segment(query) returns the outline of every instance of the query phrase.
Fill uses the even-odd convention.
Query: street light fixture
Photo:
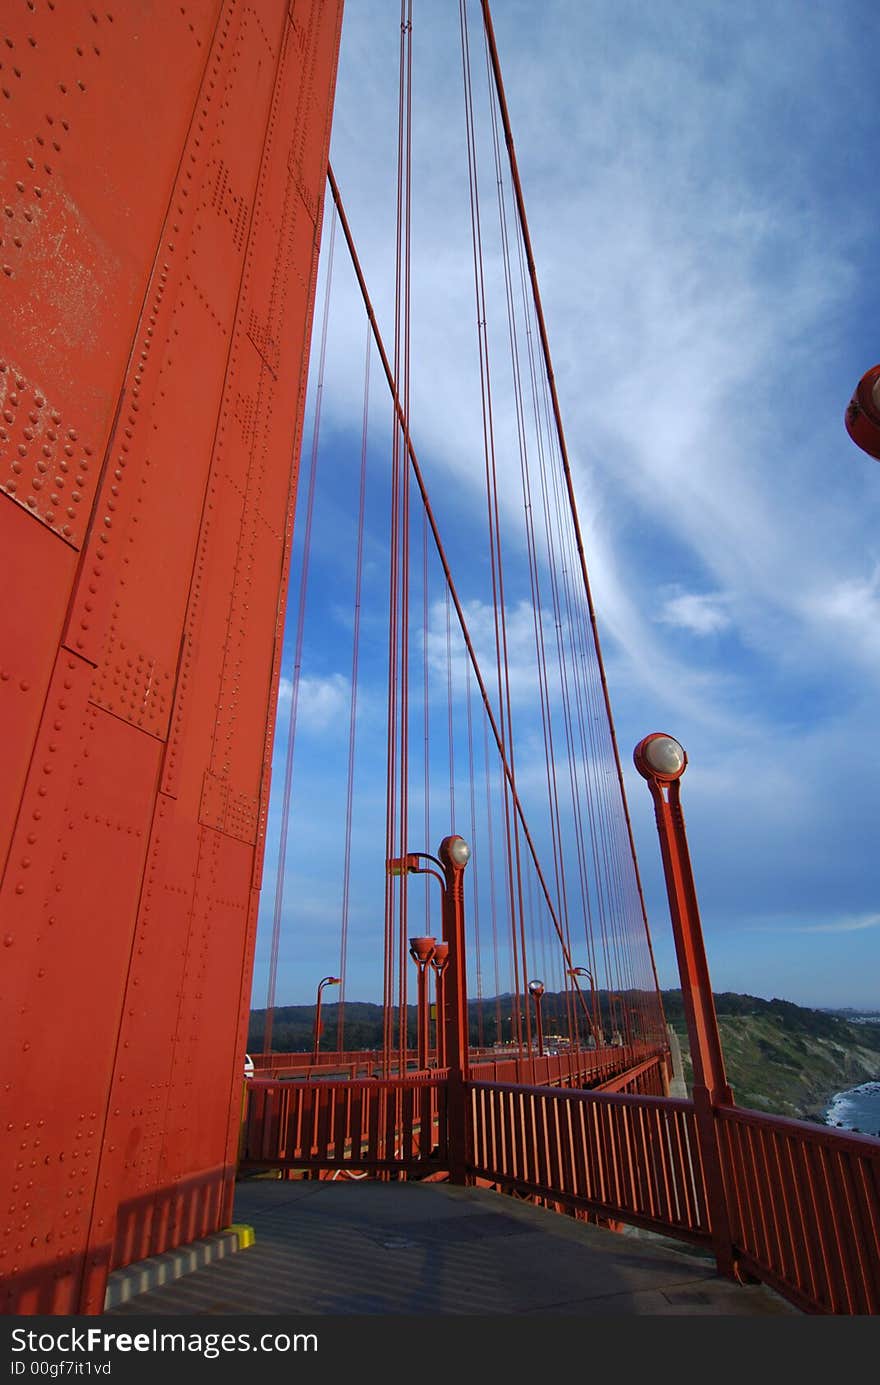
[[[640,774],[650,782],[656,780],[664,784],[669,784],[681,777],[687,765],[687,755],[680,743],[672,737],[664,733],[652,733],[640,742],[634,752],[634,763]]]
[[[442,923],[443,941],[449,946],[444,977],[444,1058],[449,1068],[447,1091],[447,1121],[450,1183],[464,1184],[467,1176],[467,1111],[464,1084],[467,1076],[469,1036],[468,1029],[463,876],[472,852],[468,844],[459,834],[451,834],[440,843],[437,857],[424,853],[410,853],[386,860],[386,870],[391,876],[425,872],[438,878],[442,887]],[[439,870],[422,864],[423,860],[432,862]]]
[[[444,940],[436,942],[431,961],[431,966],[436,978],[436,1019],[435,1023],[437,1058],[437,1067],[445,1067],[445,975],[449,960],[449,944]]]
[[[646,779],[654,804],[683,996],[683,1000],[694,1069],[694,1095],[700,1092],[710,1104],[733,1105],[733,1095],[727,1082],[693,876],[680,800],[680,781],[688,762],[684,749],[674,738],[663,733],[652,733],[641,741],[634,750],[634,763],[639,773]],[[880,379],[880,366],[875,371]]]
[[[852,441],[874,459],[880,460],[880,364],[869,369],[859,382],[845,413],[845,425]]]
[[[680,782],[688,761],[681,743],[662,733],[653,733],[642,740],[633,751],[636,769],[647,781],[655,810],[694,1073],[692,1092],[698,1137],[707,1175],[707,1190],[713,1246],[719,1273],[731,1274],[733,1263],[732,1241],[718,1154],[715,1108],[733,1106],[733,1094],[727,1082],[722,1050],[680,798]]]
[[[538,1048],[538,1056],[543,1056],[543,1038],[541,1012],[541,1003],[545,990],[544,983],[538,979],[528,982],[528,990],[535,1004]]]
[[[624,1044],[624,1023],[622,1017],[622,997],[616,993],[608,993],[610,1019],[612,1027],[612,1044]],[[615,1011],[615,1001],[619,1008]]]
[[[317,1065],[321,1031],[321,1025],[320,1018],[323,990],[326,986],[341,984],[342,978],[330,975],[324,978],[318,983],[314,1025],[313,1044],[312,1063]]]
[[[601,1047],[604,1043],[604,1035],[597,1017],[597,1000],[595,982],[592,973],[585,967],[580,966],[567,969],[567,974],[573,981],[596,1047]],[[592,1016],[587,1008],[585,999],[578,983],[578,976],[586,976],[590,982]]]
[[[427,969],[435,952],[436,940],[433,936],[410,937],[410,955],[416,963],[418,968],[417,1019],[417,1064],[420,1072],[427,1067],[428,1042],[427,984]]]

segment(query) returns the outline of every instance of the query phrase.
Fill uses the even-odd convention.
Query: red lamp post
[[[538,1045],[538,1056],[543,1056],[543,1037],[541,1011],[541,1003],[545,990],[544,983],[539,980],[533,980],[528,983],[528,990],[535,1004],[537,1041]]]
[[[641,741],[634,752],[635,766],[647,781],[654,803],[677,956],[694,1071],[694,1090],[704,1087],[712,1104],[733,1104],[732,1092],[727,1082],[702,932],[698,905],[680,800],[680,780],[687,764],[686,753],[676,740],[661,733],[653,733]]]
[[[323,990],[326,986],[341,984],[342,977],[328,976],[319,981],[317,990],[313,1040],[312,1064],[317,1064],[321,1033],[321,1023],[320,1018]]]
[[[622,1003],[619,994],[608,992],[609,1015],[612,1031],[612,1045],[622,1045],[624,1041],[624,1030],[619,1008]]]
[[[654,803],[694,1073],[693,1097],[699,1138],[706,1173],[714,1249],[719,1272],[733,1274],[733,1260],[728,1219],[712,1109],[717,1105],[733,1105],[733,1093],[727,1081],[680,798],[680,780],[687,765],[687,754],[675,739],[663,733],[651,733],[634,750],[635,767],[646,780]]]
[[[445,887],[443,897],[443,936],[448,945],[448,967],[445,984],[446,996],[446,1056],[449,1066],[460,1070],[463,1076],[467,1076],[469,1043],[467,1005],[463,878],[466,865],[470,858],[470,847],[462,837],[455,835],[444,838],[439,848],[439,855],[444,873]]]
[[[859,382],[845,413],[845,424],[852,441],[874,459],[880,460],[880,364],[867,371]]]
[[[601,1047],[604,1042],[604,1036],[597,1018],[597,1011],[596,990],[593,975],[587,968],[581,966],[567,969],[567,973],[574,983],[580,1002],[585,1014],[596,1048]],[[578,982],[578,976],[585,976],[589,979],[591,998],[592,1015],[586,1006],[586,1002]]]
[[[437,1058],[438,1067],[445,1067],[445,975],[449,958],[449,944],[445,941],[438,941],[435,946],[431,961],[431,966],[436,978],[436,1019],[435,1023]]]
[[[420,936],[411,938],[409,951],[418,968],[417,1039],[417,1064],[420,1071],[427,1068],[429,1041],[428,1037],[427,970],[435,952],[436,942],[434,936]]]
[[[457,834],[443,839],[438,849],[438,858],[426,853],[410,853],[387,861],[386,868],[390,874],[425,873],[435,875],[442,885],[442,922],[443,940],[448,949],[444,973],[444,1002],[442,1015],[438,1008],[438,1025],[443,1022],[444,1058],[449,1070],[447,1086],[447,1135],[450,1182],[464,1184],[467,1176],[467,1127],[464,1083],[468,1074],[469,1035],[468,1030],[463,876],[471,853],[467,842]],[[433,862],[440,870],[421,864],[422,860]]]

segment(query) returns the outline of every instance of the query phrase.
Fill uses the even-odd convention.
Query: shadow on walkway
[[[254,1226],[256,1245],[106,1311],[106,1316],[139,1314],[536,1315],[799,1315],[797,1310],[763,1285],[741,1286],[716,1276],[713,1260],[659,1238],[614,1233],[485,1189],[461,1188],[442,1183],[355,1181],[280,1181],[255,1178],[238,1183],[234,1220]]]

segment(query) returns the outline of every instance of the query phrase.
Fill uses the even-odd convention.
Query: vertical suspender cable
[[[578,515],[573,482],[549,346],[549,341],[542,306],[509,115],[490,9],[489,0],[480,0],[502,121],[532,289],[565,479],[599,672],[623,812],[625,817],[632,865],[638,885],[638,894],[656,992],[661,1009],[660,991],[637,860],[620,759],[607,685]]]
[[[484,1048],[482,962],[480,942],[479,852],[474,849],[471,865],[472,912],[474,923],[476,974],[476,989],[479,1047]],[[466,670],[466,696],[470,811],[470,842],[475,849],[477,840],[472,702],[472,675],[469,664]]]
[[[491,65],[486,44],[486,64],[493,150],[513,386],[531,597],[534,640],[543,736],[552,847],[559,913],[570,945],[569,914],[556,769],[553,725],[538,555],[531,492],[530,469],[512,269],[496,104],[492,87]],[[533,348],[529,332],[527,340],[530,359],[533,363]],[[524,294],[523,303],[528,327],[528,303]],[[563,708],[566,712],[566,689],[563,683]],[[569,1001],[569,1028],[573,1018]]]
[[[358,517],[351,674],[351,687],[343,878],[343,886],[339,976],[341,980],[339,996],[337,1028],[337,1053],[341,1054],[344,1048],[344,1020],[350,893],[352,821],[353,817],[353,794],[355,759],[363,563],[370,377],[372,332],[367,322]]]
[[[455,823],[456,814],[455,801],[455,765],[454,742],[453,691],[452,666],[450,597],[448,586],[445,593],[445,626],[447,693],[447,727],[450,811],[449,830],[454,834],[456,830]]]
[[[408,591],[408,575],[403,565],[409,535],[404,530],[408,520],[408,469],[402,460],[401,438],[408,425],[408,337],[403,324],[408,312],[408,291],[404,285],[407,244],[408,145],[411,134],[408,109],[408,88],[411,71],[411,0],[401,0],[399,77],[395,281],[394,378],[399,380],[402,355],[407,373],[402,406],[395,396],[392,420],[392,467],[389,590],[388,738],[386,800],[386,857],[406,853],[406,803],[399,800],[399,788],[405,793],[407,770],[405,758],[406,734],[406,620],[401,608]],[[390,1072],[394,1039],[394,963],[398,961],[398,1063],[404,1068],[407,1045],[405,995],[406,880],[385,875],[385,917],[383,1065],[386,1075]],[[399,930],[395,930],[395,895],[398,903]]]
[[[307,505],[302,557],[295,651],[281,817],[281,827],[276,880],[263,1052],[269,1055],[271,1048],[286,863],[297,712],[302,660],[302,651],[316,479],[330,299],[337,214],[334,206],[330,232],[321,342],[316,397]]]
[[[428,521],[435,548],[450,595],[469,661],[482,700],[487,736],[490,730],[498,753],[499,771],[509,793],[520,831],[528,849],[547,908],[560,942],[567,968],[573,965],[562,928],[557,916],[535,844],[516,785],[512,767],[508,760],[503,735],[495,716],[461,601],[456,589],[448,559],[428,495],[422,471],[408,429],[405,424],[397,386],[375,313],[332,167],[328,165],[328,182],[371,326],[375,343],[401,428],[411,469]]]
[[[466,0],[460,0],[460,26],[468,158],[472,240],[480,367],[489,537],[499,710],[506,757],[513,770],[514,752],[509,670],[507,625],[501,548],[500,521],[485,288],[478,174],[475,139]],[[516,814],[511,812],[509,785],[504,781],[505,826],[507,845],[512,954],[516,1002],[513,1008],[514,1026],[518,1043],[522,1047],[521,1001],[525,993],[527,965],[519,826]],[[527,1004],[525,1009],[526,1043],[531,1044],[531,1015]]]

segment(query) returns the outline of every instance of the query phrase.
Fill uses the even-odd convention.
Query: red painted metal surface
[[[874,459],[880,460],[880,366],[874,366],[864,374],[856,388],[845,414],[845,425],[853,442]]]
[[[710,1229],[705,1186],[692,1102],[665,1098],[471,1083],[468,1087],[473,1122],[470,1166],[475,1174],[508,1189],[552,1199],[569,1210],[579,1209],[701,1243],[709,1243]]]
[[[569,1051],[553,1055],[485,1059],[471,1062],[469,1072],[473,1080],[495,1082],[576,1087],[600,1087],[617,1079],[624,1082],[634,1065],[665,1058],[665,1050],[652,1050],[643,1045],[609,1046],[594,1050]]]
[[[463,876],[470,851],[458,835],[444,837],[438,849],[445,879],[442,901],[443,940],[448,944],[448,963],[444,979],[444,1013],[441,1017],[444,1033],[444,1051],[448,1068],[447,1093],[447,1139],[449,1150],[449,1174],[451,1182],[464,1184],[467,1176],[467,1114],[464,1084],[468,1075],[469,1054]]]
[[[808,1312],[842,1315],[880,1314],[880,1140],[741,1110],[721,1107],[714,1112],[733,1239],[741,1267],[770,1284]]]
[[[597,1084],[592,1090],[607,1092],[619,1091],[642,1095],[667,1096],[665,1071],[666,1065],[664,1053],[659,1053],[646,1059],[624,1072]]]
[[[0,1176],[8,1210],[0,1243],[7,1308],[20,1312],[100,1311],[107,1270],[216,1229],[227,1215],[239,1133],[242,1071],[280,648],[309,335],[342,2],[202,0],[161,11],[137,2],[104,11],[69,0],[64,5],[13,6],[0,22],[6,43],[0,116],[4,148],[0,357],[0,548],[5,589],[18,594],[0,613],[0,708],[3,731],[0,825],[4,1014],[9,1015],[2,1079],[9,1118],[0,1134]],[[58,1034],[77,1059],[58,1062]]]
[[[733,1093],[727,1081],[681,801],[681,777],[687,765],[687,755],[677,741],[661,732],[646,736],[633,751],[636,769],[646,780],[653,800],[663,863],[694,1074],[692,1090],[711,1214],[713,1248],[719,1273],[732,1277],[735,1263],[719,1158],[713,1111],[719,1105],[733,1106]],[[663,746],[674,751],[671,760],[656,756]]]
[[[644,1066],[653,1072],[649,1094],[665,1095],[667,1090],[656,1087],[656,1082],[661,1079],[666,1050],[653,1049],[643,1043],[629,1046],[608,1046],[595,1050],[566,1050],[558,1054],[501,1056],[493,1050],[470,1050],[469,1074],[474,1080],[604,1089],[607,1084],[619,1081],[626,1085],[630,1071]],[[320,1056],[316,1065],[308,1053],[253,1054],[255,1072],[260,1075],[310,1077],[346,1076],[352,1078],[380,1075],[382,1052],[371,1050],[352,1050],[337,1055],[329,1053]],[[418,1055],[412,1051],[409,1056],[410,1069],[416,1069]]]
[[[420,1075],[403,1079],[331,1082],[276,1082],[258,1078],[249,1083],[247,1113],[242,1137],[242,1169],[288,1168],[364,1171],[431,1172],[447,1167],[447,1075]]]
[[[706,953],[681,801],[681,776],[688,762],[684,751],[682,765],[668,774],[656,770],[648,758],[652,742],[670,742],[677,747],[678,743],[661,733],[652,733],[641,741],[634,751],[635,766],[647,781],[654,805],[682,990],[682,994],[694,1071],[694,1087],[704,1089],[710,1101],[732,1104],[733,1096],[727,1081]]]

